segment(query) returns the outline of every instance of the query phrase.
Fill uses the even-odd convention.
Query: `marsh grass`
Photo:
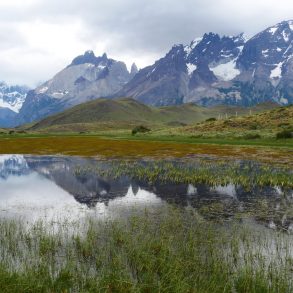
[[[267,164],[260,164],[242,161],[199,159],[193,159],[181,160],[150,160],[144,161],[122,160],[112,160],[109,168],[104,168],[99,163],[95,168],[91,167],[77,167],[75,170],[76,175],[86,174],[88,172],[95,172],[101,176],[111,176],[115,178],[123,176],[127,176],[131,178],[145,181],[151,184],[156,182],[167,183],[206,184],[210,186],[215,186],[233,184],[242,186],[248,190],[256,187],[277,186],[289,189],[293,187],[293,174],[290,168],[285,166],[274,166]]]
[[[94,134],[82,135],[63,133],[65,134],[51,135],[28,134],[13,136],[0,136],[0,154],[55,155],[88,156],[97,156],[105,158],[143,158],[145,157],[158,159],[169,158],[181,158],[192,155],[201,156],[208,156],[226,157],[232,159],[247,159],[274,164],[279,164],[290,165],[292,168],[293,156],[291,151],[293,143],[291,139],[280,140],[274,139],[274,141],[261,140],[219,139],[208,139],[196,138],[192,135],[186,136],[175,136],[171,135],[167,136],[151,136],[147,134],[141,134],[133,136],[130,134],[124,135],[120,134],[106,134],[100,135]]]
[[[193,209],[168,208],[137,213],[124,220],[100,222],[91,218],[84,224],[75,224],[75,233],[72,226],[63,225],[53,231],[51,227],[40,222],[28,227],[21,221],[0,220],[1,241],[0,250],[0,284],[1,292],[292,292],[292,240],[290,235],[264,230],[252,223],[245,225],[237,223],[221,224],[210,221],[203,221]]]

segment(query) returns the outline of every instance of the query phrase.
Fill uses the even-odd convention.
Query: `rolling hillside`
[[[218,106],[211,108],[207,108],[191,104],[186,104],[178,106],[173,106],[158,108],[147,106],[129,98],[123,98],[116,100],[100,99],[79,105],[56,115],[49,117],[34,124],[25,127],[27,131],[58,132],[72,132],[85,131],[89,132],[93,131],[113,129],[130,129],[134,126],[142,124],[151,128],[183,126],[189,124],[201,122],[212,117],[228,117],[232,115],[243,115],[251,113],[255,113],[276,107],[278,105],[271,103],[262,104],[252,108],[246,108],[230,106]]]
[[[276,137],[276,134],[284,131],[293,132],[293,105],[285,107],[280,107],[273,109],[250,115],[246,115],[239,117],[223,117],[214,121],[205,121],[192,125],[161,131],[161,134],[170,135],[183,135],[207,138],[214,137],[246,138],[249,139]]]

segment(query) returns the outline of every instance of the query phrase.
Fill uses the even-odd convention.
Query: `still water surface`
[[[285,191],[278,187],[256,188],[252,191],[248,191],[241,187],[230,184],[226,186],[210,186],[202,184],[195,185],[185,184],[162,183],[158,182],[151,184],[123,176],[113,178],[89,172],[86,176],[78,174],[75,170],[81,166],[89,168],[101,165],[107,169],[109,161],[76,157],[4,155],[0,157],[0,218],[21,218],[24,222],[33,223],[40,220],[51,222],[69,222],[79,221],[89,216],[94,216],[102,219],[115,218],[128,214],[133,210],[143,210],[148,208],[165,206],[169,203],[193,208],[204,216],[213,217],[219,217],[228,220],[238,214],[246,212],[254,217],[265,226],[274,229],[280,227],[289,231],[293,231],[293,221],[290,217],[293,204],[293,195],[291,190]],[[268,205],[267,209],[273,211],[261,217],[256,209],[264,205]]]

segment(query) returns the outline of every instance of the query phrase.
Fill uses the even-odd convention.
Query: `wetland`
[[[146,157],[130,158],[87,157],[56,155],[0,155],[0,232],[2,236],[0,246],[0,286],[4,292],[292,292],[293,199],[291,166],[287,164],[269,164],[265,162],[205,155],[158,158]]]

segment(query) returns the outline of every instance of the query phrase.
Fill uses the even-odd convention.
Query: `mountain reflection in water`
[[[203,184],[198,185],[165,183],[156,182],[152,184],[122,176],[118,178],[112,178],[108,176],[100,176],[94,172],[89,172],[80,174],[75,171],[78,166],[93,168],[98,164],[106,169],[110,167],[109,161],[75,157],[65,157],[6,155],[0,157],[0,216],[8,218],[22,217],[27,221],[36,221],[40,219],[45,219],[49,221],[75,221],[91,215],[103,218],[111,218],[128,213],[135,208],[143,210],[148,207],[160,207],[169,203],[192,207],[206,216],[212,218],[220,217],[226,219],[233,217],[237,213],[242,213],[246,211],[251,214],[254,209],[260,208],[262,213],[255,210],[255,218],[272,228],[280,226],[288,230],[293,230],[293,220],[287,210],[292,207],[292,190],[283,191],[277,187],[255,188],[250,192],[239,186],[232,185],[211,187]]]

